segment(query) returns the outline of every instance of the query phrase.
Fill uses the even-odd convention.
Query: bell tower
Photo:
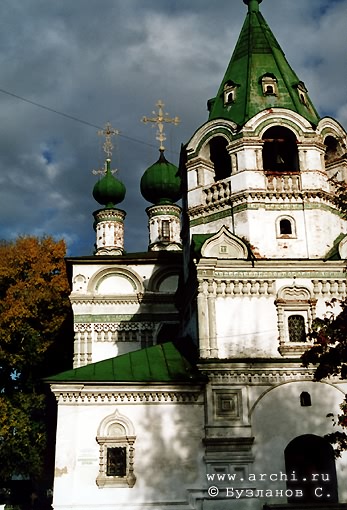
[[[346,133],[334,119],[320,118],[310,98],[306,87],[293,70],[259,9],[260,0],[243,0],[248,6],[248,12],[233,54],[216,96],[208,101],[209,117],[207,123],[198,129],[186,146],[187,196],[187,212],[189,219],[190,235],[216,233],[223,225],[251,246],[255,257],[280,259],[291,258],[324,258],[346,227],[333,201],[333,189],[329,179],[333,173],[344,177],[346,173],[346,160],[342,158],[346,148]]]
[[[182,150],[180,171],[185,192],[183,196],[182,235],[184,259],[184,273],[181,295],[183,313],[182,332],[196,339],[202,358],[225,359],[252,357],[300,356],[307,347],[305,338],[315,317],[325,313],[325,295],[344,297],[345,289],[340,266],[327,270],[333,257],[343,259],[347,257],[346,222],[335,203],[334,188],[331,176],[346,180],[347,162],[346,157],[347,135],[339,123],[330,117],[320,118],[309,96],[307,88],[291,67],[276,39],[260,11],[261,0],[244,0],[248,10],[239,38],[216,96],[208,101],[209,116],[207,122],[198,129]]]

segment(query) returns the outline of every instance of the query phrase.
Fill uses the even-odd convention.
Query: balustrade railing
[[[266,187],[267,191],[280,192],[297,192],[301,190],[301,182],[299,173],[282,173],[266,173]]]
[[[203,189],[206,196],[206,205],[223,205],[228,202],[231,196],[231,184],[230,180],[222,180],[224,181],[219,181],[213,184],[209,188]]]

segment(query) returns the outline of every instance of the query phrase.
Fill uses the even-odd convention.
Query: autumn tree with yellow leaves
[[[5,481],[17,476],[33,479],[39,478],[43,470],[47,440],[47,424],[49,420],[48,391],[41,379],[66,368],[66,357],[70,354],[67,345],[71,343],[71,315],[69,299],[69,289],[64,258],[65,254],[65,241],[55,241],[51,238],[21,237],[14,242],[0,242],[0,460],[0,480]]]

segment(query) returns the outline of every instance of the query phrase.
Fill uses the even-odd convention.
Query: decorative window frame
[[[160,230],[160,240],[165,241],[170,241],[171,237],[171,224],[170,220],[166,219],[164,219],[161,221]]]
[[[286,216],[281,216],[277,218],[276,223],[276,237],[279,239],[296,239],[297,237],[296,223],[294,218],[293,217],[284,215]],[[287,220],[290,222],[291,226],[291,234],[281,234],[281,230],[280,225],[282,220]]]
[[[261,77],[260,82],[261,83],[264,96],[277,96],[278,94],[278,81],[274,74],[268,73],[266,73]],[[269,87],[271,87],[271,91],[270,92]]]
[[[224,84],[223,93],[224,103],[224,107],[225,106],[232,104],[235,102],[237,93],[237,88],[240,86],[232,81],[229,81]]]
[[[106,417],[101,423],[98,429],[96,440],[99,445],[99,473],[96,480],[96,484],[100,489],[105,487],[132,488],[136,481],[136,477],[134,473],[134,445],[136,438],[133,425],[129,419],[122,415],[116,410],[113,414]],[[126,448],[126,471],[125,476],[113,476],[107,475],[107,452],[108,448],[116,448],[121,447]]]
[[[303,316],[305,320],[306,332],[310,331],[312,323],[316,316],[316,306],[317,300],[312,297],[310,291],[305,287],[297,286],[296,285],[283,287],[279,291],[275,303],[277,310],[279,338],[279,351],[282,356],[301,356],[306,349],[311,345],[309,341],[301,342],[291,342],[289,338],[288,318],[292,315],[299,315]]]
[[[295,87],[296,87],[300,102],[305,106],[308,108],[309,104],[307,95],[308,91],[304,83],[305,82],[300,81]]]

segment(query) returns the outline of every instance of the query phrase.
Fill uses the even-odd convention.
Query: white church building
[[[124,211],[117,207],[124,197],[125,187],[111,172],[111,159],[106,160],[104,175],[96,183],[93,194],[101,208],[94,212],[96,238],[95,255],[67,259],[71,278],[75,336],[73,369],[48,379],[58,404],[53,510],[255,510],[265,508],[347,508],[347,454],[335,460],[332,447],[323,436],[333,431],[330,413],[336,416],[347,389],[347,383],[335,378],[313,383],[313,368],[304,368],[300,357],[310,344],[306,336],[315,317],[324,316],[328,300],[346,298],[347,226],[333,200],[332,176],[347,180],[347,134],[336,120],[318,115],[303,82],[296,76],[260,11],[261,0],[244,0],[248,12],[235,48],[216,96],[208,101],[208,119],[183,147],[178,168],[166,160],[162,145],[159,160],[146,171],[141,180],[141,192],[148,202],[149,247],[146,253],[124,253]]]

